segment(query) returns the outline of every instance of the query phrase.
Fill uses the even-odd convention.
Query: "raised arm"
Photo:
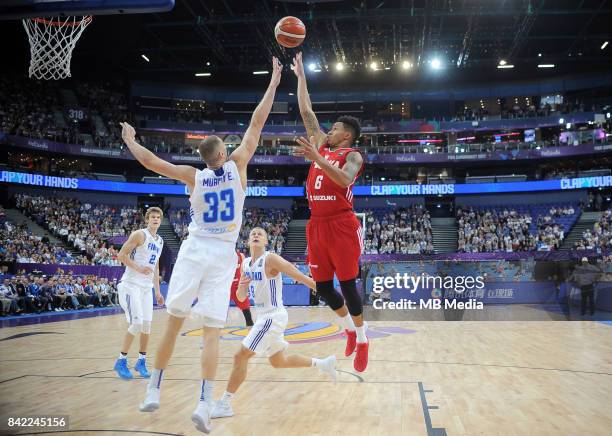
[[[122,138],[135,158],[146,168],[156,173],[184,183],[188,186],[189,192],[193,192],[196,169],[193,167],[185,165],[176,165],[159,158],[153,153],[142,146],[135,141],[135,130],[128,122],[119,123],[122,127]]]
[[[300,113],[307,133],[307,137],[314,137],[316,146],[319,147],[325,142],[326,136],[321,129],[319,123],[313,110],[307,87],[306,79],[302,59],[302,53],[300,52],[294,58],[292,68],[298,79],[297,94]]]
[[[246,166],[254,154],[259,143],[260,135],[271,110],[275,96],[276,90],[280,82],[282,66],[277,58],[273,56],[273,71],[270,83],[262,99],[253,113],[249,126],[246,131],[240,145],[231,155],[230,159],[234,160],[241,174],[244,172],[243,187],[246,187]]]
[[[275,253],[270,253],[266,259],[266,275],[269,277],[274,277],[280,272],[285,274],[297,281],[307,286],[312,289],[316,289],[316,284],[313,279],[305,275],[297,269],[294,265]]]

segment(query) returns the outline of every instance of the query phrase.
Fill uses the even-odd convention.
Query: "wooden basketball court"
[[[355,374],[351,361],[343,356],[344,340],[338,337],[333,313],[326,308],[289,308],[290,325],[296,327],[295,340],[288,351],[320,357],[336,353],[341,372],[335,385],[314,368],[277,370],[269,366],[266,359],[254,358],[246,381],[232,403],[236,416],[213,421],[213,434],[222,435],[427,435],[552,434],[607,435],[611,432],[612,352],[612,325],[595,322],[421,322],[371,321],[373,333],[369,367],[365,373]],[[126,326],[123,314],[0,329],[0,415],[70,415],[70,434],[141,434],[198,435],[189,418],[199,395],[199,337],[197,331],[181,336],[162,384],[161,410],[150,414],[137,411],[148,381],[138,378],[128,382],[118,378],[112,369]],[[224,330],[215,397],[222,395],[242,331]],[[162,309],[155,312],[149,355],[150,368],[166,315]],[[229,324],[243,325],[242,315],[232,308]],[[14,430],[10,434],[44,434],[34,428]],[[198,329],[190,320],[185,325],[184,332]],[[135,347],[130,354],[130,365],[135,364]]]

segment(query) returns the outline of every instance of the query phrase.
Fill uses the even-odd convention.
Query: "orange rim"
[[[77,21],[73,22],[69,22],[48,20],[44,18],[32,18],[31,20],[38,23],[47,25],[52,26],[62,27],[67,26],[77,26],[84,22],[88,23],[92,21],[92,16],[85,16],[84,19]]]

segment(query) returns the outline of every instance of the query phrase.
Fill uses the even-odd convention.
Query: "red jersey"
[[[237,292],[239,285],[240,280],[242,273],[242,263],[244,259],[244,255],[237,251],[238,257],[238,262],[231,288],[230,298],[236,305],[239,309],[244,310],[250,308],[250,301],[247,294],[247,298],[241,302],[237,298]]]
[[[351,212],[353,209],[353,196],[352,189],[355,181],[363,171],[363,163],[354,180],[348,187],[343,187],[334,182],[314,161],[310,168],[307,180],[306,192],[312,217],[320,217],[338,215],[344,212]],[[345,147],[332,150],[326,143],[319,148],[319,153],[333,165],[342,169],[346,162],[347,155],[352,152],[359,152],[358,149]]]
[[[241,276],[242,269],[241,271],[241,269],[242,263],[244,259],[244,255],[241,253],[237,251],[238,259],[238,263],[236,268],[235,273],[234,279],[233,279],[231,288],[232,296],[234,296],[238,288]]]

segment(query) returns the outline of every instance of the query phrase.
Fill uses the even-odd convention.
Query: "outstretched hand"
[[[309,142],[305,137],[300,137],[297,141],[299,145],[298,147],[295,147],[292,154],[295,156],[302,157],[312,161],[316,161],[321,156],[316,146],[315,137],[311,136]]]
[[[304,76],[304,69],[302,59],[302,53],[298,52],[294,58],[291,67],[297,77],[299,78]]]
[[[279,85],[281,77],[283,67],[279,60],[275,57],[274,58],[273,56],[272,61],[273,70],[270,84],[273,86],[277,87]]]
[[[136,134],[135,130],[129,123],[125,122],[121,122],[119,123],[122,127],[122,138],[125,142],[134,141],[135,139],[135,134]]]

